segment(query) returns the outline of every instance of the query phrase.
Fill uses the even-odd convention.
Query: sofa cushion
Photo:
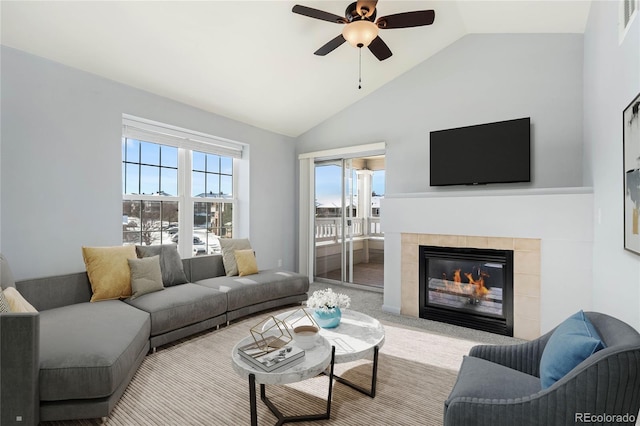
[[[221,246],[224,266],[227,276],[237,276],[238,274],[237,264],[235,256],[235,250],[246,250],[252,248],[248,239],[238,239],[220,238],[219,241]]]
[[[464,356],[457,380],[452,391],[445,402],[445,408],[457,398],[465,397],[491,399],[510,399],[533,395],[541,390],[540,380],[536,377],[487,360],[470,356]]]
[[[247,249],[245,250],[235,250],[235,255],[238,271],[238,275],[241,276],[252,275],[258,273],[258,269],[254,251],[251,249]]]
[[[135,299],[141,295],[164,289],[159,259],[159,255],[140,259],[128,259],[128,261],[131,273],[131,280],[132,294],[131,299]]]
[[[218,290],[227,294],[228,300],[227,310],[231,311],[252,305],[293,295],[304,294],[309,290],[309,283],[308,278],[304,275],[296,273],[277,270],[264,270],[257,274],[245,277],[220,277],[201,280],[195,283],[204,286]]]
[[[543,389],[548,388],[592,354],[604,348],[604,344],[591,322],[585,316],[582,310],[567,319],[555,329],[545,347],[540,362],[540,378]]]
[[[149,315],[120,301],[111,300],[93,303],[86,302],[40,312],[40,399],[46,401],[101,398],[111,395],[126,379],[140,354],[148,351],[150,324]]]
[[[127,260],[136,258],[135,246],[114,246],[112,247],[82,247],[82,253],[93,294],[91,298],[92,302],[103,300],[107,300],[125,298],[131,296],[130,272]]]
[[[175,244],[162,244],[164,245],[141,246],[136,246],[136,250],[138,257],[145,258],[145,257],[160,256],[160,266],[162,273],[162,281],[165,286],[169,286],[186,283],[188,282],[183,268],[183,264]]]
[[[218,291],[191,283],[167,287],[162,291],[146,294],[138,298],[125,300],[125,302],[141,310],[149,313],[151,317],[151,336],[155,336],[206,320],[225,313],[227,308],[227,303],[225,295]]]

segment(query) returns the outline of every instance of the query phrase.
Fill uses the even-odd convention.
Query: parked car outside
[[[203,239],[196,235],[193,236],[193,255],[195,256],[209,254],[221,254],[221,247],[217,236],[208,232],[208,238],[205,236],[208,240],[209,244],[207,245]],[[171,241],[177,244],[179,240],[179,234],[177,233],[171,237]],[[200,233],[203,231],[194,231]]]

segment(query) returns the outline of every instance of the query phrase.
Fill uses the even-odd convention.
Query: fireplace
[[[429,246],[419,245],[419,317],[509,336],[513,336],[513,251],[488,249]]]

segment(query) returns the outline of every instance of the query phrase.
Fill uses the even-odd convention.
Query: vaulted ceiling
[[[343,26],[291,13],[292,6],[300,4],[342,16],[350,1],[132,1],[4,1],[0,3],[2,44],[261,128],[289,136],[297,136],[351,105],[467,34],[476,33],[583,33],[591,2],[584,0],[484,1],[480,0],[412,1],[379,0],[377,17],[413,10],[434,9],[436,22],[429,26],[404,29],[382,30],[380,34],[394,55],[381,63],[366,49],[362,49],[362,89],[358,89],[359,50],[346,43],[324,57],[313,55],[314,51],[341,32]]]

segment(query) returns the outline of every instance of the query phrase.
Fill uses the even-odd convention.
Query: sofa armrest
[[[550,332],[537,339],[520,344],[510,345],[480,345],[472,347],[469,353],[470,356],[480,358],[508,367],[533,376],[539,377],[539,370],[540,360],[545,346],[552,333]]]
[[[2,313],[0,317],[0,406],[2,406],[0,424],[5,425],[39,424],[39,349],[40,317],[38,313]]]

